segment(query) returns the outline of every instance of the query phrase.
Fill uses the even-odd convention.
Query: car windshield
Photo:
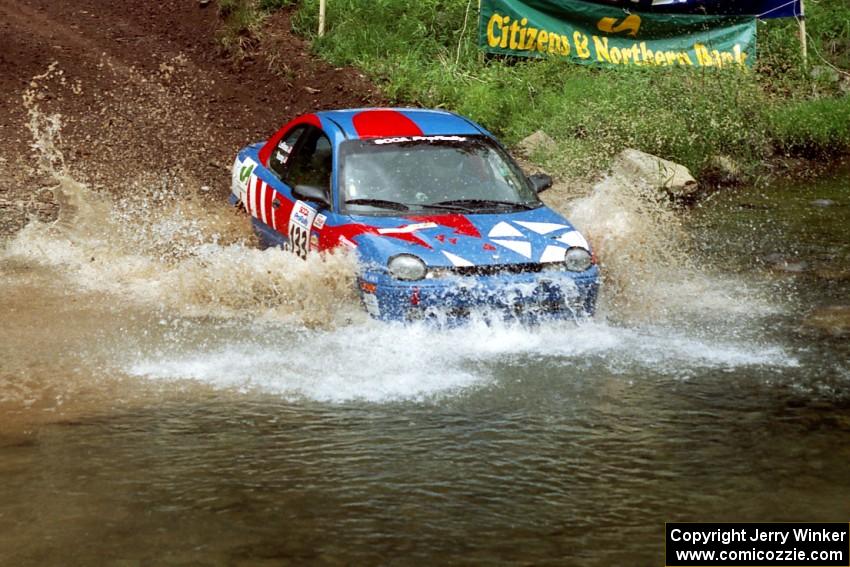
[[[358,214],[397,214],[407,211],[420,213],[424,211],[475,212],[497,212],[537,208],[541,204],[530,184],[520,170],[498,145],[483,136],[423,136],[366,140],[345,141],[340,148],[339,190],[343,212]]]

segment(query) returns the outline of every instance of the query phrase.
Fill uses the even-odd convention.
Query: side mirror
[[[330,207],[330,203],[326,194],[326,190],[321,187],[312,185],[296,185],[292,192],[294,196],[302,200],[311,201],[319,203],[326,207]]]
[[[547,174],[542,173],[538,173],[530,176],[528,178],[533,187],[535,192],[539,193],[549,188],[553,185],[553,181],[552,177]]]

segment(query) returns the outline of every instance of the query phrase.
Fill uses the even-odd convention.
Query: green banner
[[[756,21],[754,17],[742,17],[666,14],[639,12],[577,0],[482,0],[479,23],[479,44],[489,53],[529,57],[565,57],[579,63],[621,67],[635,65],[710,67],[750,66],[755,62],[756,40]]]

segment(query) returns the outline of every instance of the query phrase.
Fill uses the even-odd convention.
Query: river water
[[[717,193],[686,212],[619,186],[562,205],[597,246],[607,276],[600,314],[593,321],[526,326],[475,324],[455,330],[380,324],[365,317],[350,290],[353,260],[342,255],[303,263],[279,251],[252,249],[244,219],[172,180],[144,181],[123,200],[94,192],[65,173],[59,149],[42,144],[63,211],[55,224],[32,223],[3,246],[0,273],[0,565],[154,565],[449,564],[662,565],[665,521],[846,521],[850,515],[850,351],[844,327],[825,324],[817,309],[848,303],[850,287],[850,167],[839,167],[821,181],[783,182]],[[33,132],[46,137],[35,116]]]

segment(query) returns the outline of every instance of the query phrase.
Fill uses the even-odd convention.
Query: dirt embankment
[[[95,187],[118,193],[129,190],[139,182],[208,187],[214,198],[223,198],[229,185],[229,165],[239,147],[267,136],[289,118],[314,109],[369,105],[382,102],[376,89],[353,68],[333,68],[311,57],[304,41],[291,33],[288,12],[278,13],[267,22],[261,54],[236,63],[223,54],[214,36],[219,23],[214,3],[203,8],[196,0],[167,0],[155,2],[115,2],[111,0],[0,0],[0,236],[6,236],[22,226],[31,215],[49,216],[52,206],[50,193],[38,190],[49,182],[39,175],[23,94],[29,89],[40,115],[61,114],[61,147],[69,173]]]

